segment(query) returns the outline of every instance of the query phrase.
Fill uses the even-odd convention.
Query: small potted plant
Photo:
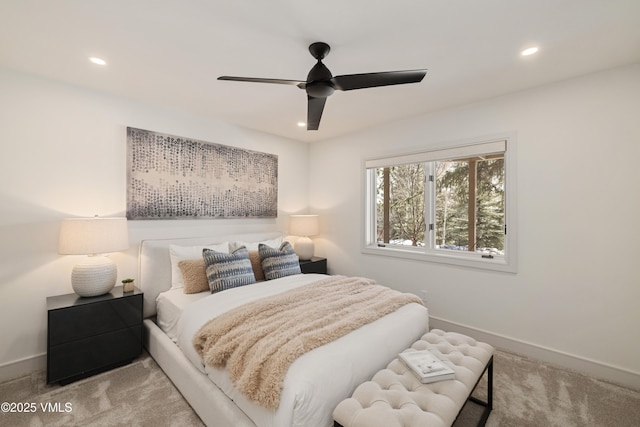
[[[123,291],[126,292],[132,292],[134,289],[134,279],[130,278],[126,278],[122,280],[123,287]]]

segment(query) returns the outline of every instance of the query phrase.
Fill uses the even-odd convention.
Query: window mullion
[[[435,246],[436,227],[435,226],[435,197],[436,193],[435,188],[435,171],[434,162],[428,162],[424,164],[425,176],[425,184],[424,188],[425,194],[424,212],[426,229],[425,234],[425,246],[426,250],[433,250]]]

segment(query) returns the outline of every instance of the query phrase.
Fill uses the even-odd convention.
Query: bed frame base
[[[145,335],[145,348],[202,420],[207,426],[226,425],[237,427],[257,427],[232,401],[186,358],[176,344],[150,319],[144,319]]]

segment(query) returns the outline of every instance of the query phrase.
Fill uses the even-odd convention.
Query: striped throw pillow
[[[249,256],[248,250],[244,247],[240,247],[230,254],[215,251],[208,249],[203,249],[203,257],[206,267],[207,278],[212,294],[217,292],[236,287],[256,283]]]
[[[264,244],[259,244],[258,251],[260,255],[262,266],[266,280],[270,280],[296,274],[301,274],[299,259],[290,243],[285,240],[278,249],[270,247]]]

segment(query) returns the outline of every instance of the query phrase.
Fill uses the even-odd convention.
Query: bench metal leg
[[[487,382],[487,401],[485,402],[477,398],[470,396],[468,400],[473,402],[484,407],[482,415],[477,425],[479,427],[485,426],[487,420],[493,407],[493,355],[489,361],[487,366],[485,370],[478,381],[478,383],[486,371],[488,375]]]

